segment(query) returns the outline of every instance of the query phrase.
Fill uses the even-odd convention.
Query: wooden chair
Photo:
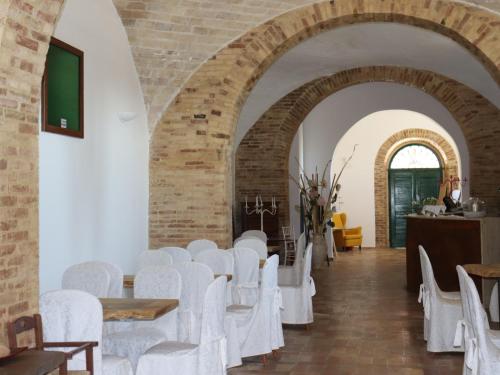
[[[17,340],[17,335],[34,329],[35,341],[34,350],[43,350],[46,348],[76,348],[72,350],[64,353],[66,361],[59,367],[58,372],[53,372],[50,374],[69,375],[80,375],[87,374],[92,375],[94,374],[93,365],[93,348],[97,346],[97,342],[43,342],[43,331],[42,322],[40,314],[35,314],[32,316],[27,316],[21,317],[10,323],[7,326],[9,346],[11,350],[19,348]],[[85,351],[86,359],[86,371],[68,371],[67,366],[67,362],[73,358],[76,354]]]

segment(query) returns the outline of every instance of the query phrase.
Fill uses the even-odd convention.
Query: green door
[[[438,198],[441,179],[441,168],[435,169],[389,169],[389,176],[390,204],[390,243],[391,247],[404,247],[406,242],[406,216],[412,212],[412,201],[420,201],[429,197]]]

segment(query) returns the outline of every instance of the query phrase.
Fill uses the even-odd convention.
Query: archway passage
[[[390,245],[390,212],[391,208],[389,200],[389,174],[390,164],[395,154],[400,150],[407,146],[414,144],[422,145],[431,150],[438,157],[441,170],[442,179],[445,180],[452,176],[458,176],[459,172],[458,158],[452,147],[442,136],[435,132],[422,129],[407,129],[395,134],[385,141],[378,151],[375,161],[374,170],[375,182],[374,186],[375,202],[376,247],[386,247]]]
[[[500,111],[486,99],[473,90],[454,80],[432,72],[398,67],[379,66],[352,69],[312,81],[295,90],[277,102],[266,111],[245,136],[236,153],[235,180],[235,198],[237,202],[246,194],[251,194],[258,190],[264,195],[280,194],[278,199],[282,201],[280,214],[285,226],[289,216],[288,207],[289,175],[288,166],[290,149],[295,133],[302,122],[315,106],[327,97],[347,87],[367,82],[391,82],[405,84],[421,90],[437,99],[450,113],[460,126],[465,137],[470,154],[470,192],[487,200],[490,208],[494,212],[500,208],[500,198],[496,192],[497,187],[500,183],[500,177],[491,173],[495,166],[494,157],[500,157],[500,150],[494,146],[500,139],[499,131]],[[388,246],[387,216],[381,217],[380,213],[387,209],[385,205],[383,209],[377,206],[381,200],[376,199],[376,246]],[[400,136],[409,137],[419,137],[420,133],[409,132],[396,135],[394,139],[401,140]],[[442,146],[448,152],[452,152],[451,147],[445,146],[442,140],[430,136],[433,142]],[[375,186],[382,186],[383,182],[377,182],[377,176],[387,177],[385,169],[375,173],[376,178]],[[448,167],[453,170],[452,175],[456,175],[457,165],[450,153],[447,158],[455,162]],[[478,128],[488,133],[488,137],[477,137]],[[261,171],[255,175],[247,171]]]
[[[438,198],[442,181],[442,162],[434,152],[429,148],[422,144],[416,143],[412,143],[397,150],[391,159],[388,170],[389,190],[389,197],[390,207],[389,211],[390,229],[390,243],[391,247],[404,247],[406,242],[406,215],[413,213],[413,206],[414,202],[420,202],[428,198]]]
[[[252,30],[219,52],[193,75],[162,118],[153,135],[150,155],[150,246],[158,246],[174,241],[185,243],[195,236],[209,237],[217,241],[222,246],[228,246],[231,241],[231,165],[232,141],[236,122],[242,105],[256,81],[273,61],[299,42],[322,31],[346,24],[360,22],[399,22],[429,29],[443,34],[457,41],[480,59],[496,81],[500,83],[500,76],[497,66],[500,61],[497,51],[497,40],[500,29],[496,23],[497,15],[455,3],[444,3],[440,1],[370,1],[348,1],[322,2],[289,12]],[[185,191],[185,186],[190,186],[189,193]],[[454,90],[448,94],[454,95]]]

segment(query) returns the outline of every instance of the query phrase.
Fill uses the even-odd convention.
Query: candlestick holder
[[[245,195],[245,211],[247,215],[256,214],[260,216],[261,231],[264,231],[263,218],[265,213],[272,215],[272,216],[276,215],[277,211],[276,199],[274,195],[272,198],[271,205],[271,209],[265,209],[262,200],[261,195],[257,195],[256,198],[255,207],[252,209],[249,207],[247,198]]]

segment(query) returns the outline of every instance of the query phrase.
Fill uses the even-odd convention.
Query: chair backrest
[[[111,277],[106,268],[101,264],[94,264],[94,262],[84,262],[86,263],[77,264],[70,267],[63,273],[62,282],[62,289],[71,289],[84,291],[96,297],[101,298],[107,297],[109,292],[111,281]]]
[[[182,263],[174,263],[171,267],[176,269],[180,274],[182,281],[182,287],[179,306],[182,311],[189,310],[199,314],[202,314],[203,300],[207,287],[214,279],[214,273],[209,267],[203,264],[195,262],[184,262]]]
[[[223,255],[218,252],[220,251],[212,249],[208,249],[210,250],[205,250],[199,253],[195,256],[194,261],[200,263],[207,265],[215,274],[225,274],[226,268],[226,262]]]
[[[173,260],[171,256],[167,253],[163,251],[155,250],[147,250],[142,252],[139,256],[138,267],[139,270],[146,267],[153,266],[160,266],[158,265],[168,266],[172,264]]]
[[[188,244],[186,249],[191,253],[192,258],[194,258],[196,254],[202,251],[209,249],[216,249],[218,248],[217,244],[213,241],[205,239],[198,239],[200,240],[196,240],[192,241]]]
[[[100,344],[94,348],[94,375],[102,375],[102,354],[101,350],[103,321],[103,313],[102,306],[98,299],[89,293],[77,290],[57,290],[43,294],[40,298],[39,307],[44,329],[43,335],[46,342],[69,342],[96,341]],[[85,353],[80,353],[69,362],[68,367],[70,370],[85,369],[86,364]]]
[[[268,237],[266,233],[260,230],[248,230],[244,232],[243,232],[240,237],[245,238],[249,237],[258,238],[264,242],[266,245],[267,243]]]
[[[276,254],[267,259],[262,270],[262,274],[261,289],[275,289],[278,285],[278,274],[279,256]]]
[[[217,278],[208,285],[203,301],[203,310],[201,324],[200,343],[198,349],[198,365],[197,373],[202,374],[226,374],[226,342],[224,325],[225,321],[226,305],[226,288],[227,280],[225,276]]]
[[[170,266],[150,266],[139,270],[134,281],[134,298],[154,299],[158,298],[171,299],[179,299],[181,294],[182,286],[181,276],[177,270]]]
[[[496,361],[500,355],[500,351],[493,343],[490,337],[487,333],[487,327],[485,323],[485,317],[486,313],[481,303],[479,295],[473,280],[464,272],[462,276],[464,282],[464,287],[467,294],[468,304],[468,313],[473,333],[473,337],[476,338],[479,352],[480,366],[479,374],[491,374],[495,373],[486,371],[482,368],[488,367],[493,358],[490,357],[493,352]]]
[[[346,219],[346,214],[342,212],[338,212],[333,214],[333,217],[334,229],[345,229],[346,227],[346,223],[347,217]]]
[[[110,284],[108,292],[107,297],[112,298],[123,298],[123,271],[119,266],[112,263],[100,261],[93,261],[87,262],[91,265],[101,265],[106,269],[110,276]]]
[[[158,250],[163,251],[170,255],[172,258],[173,263],[177,263],[184,262],[192,261],[192,257],[190,253],[190,252],[183,248],[177,247],[164,247]]]
[[[235,285],[242,285],[246,284],[253,283],[257,284],[259,277],[259,256],[256,251],[250,248],[238,247],[234,249],[235,269],[233,278]]]
[[[260,259],[266,259],[268,254],[267,253],[268,251],[266,243],[256,238],[244,238],[236,243],[234,246],[236,248],[244,247],[245,248],[250,248],[257,252],[257,255],[258,253]]]
[[[233,249],[229,249],[225,250],[218,249],[217,251],[221,256],[224,262],[224,274],[231,274],[231,276],[234,272],[234,251]]]
[[[419,252],[420,256],[421,268],[423,283],[426,288],[430,294],[431,298],[435,297],[437,293],[436,288],[436,284],[433,272],[432,265],[426,252],[424,248],[419,244]]]
[[[302,277],[302,285],[307,285],[307,283],[309,283],[311,268],[312,256],[312,252],[313,242],[309,243],[306,249],[305,254],[303,270]]]
[[[34,332],[35,344],[34,348],[38,350],[43,350],[43,333],[41,316],[39,314],[35,314],[32,316],[24,316],[17,319],[7,324],[7,331],[8,335],[9,347],[11,350],[19,348],[17,340],[17,335],[31,330]]]

